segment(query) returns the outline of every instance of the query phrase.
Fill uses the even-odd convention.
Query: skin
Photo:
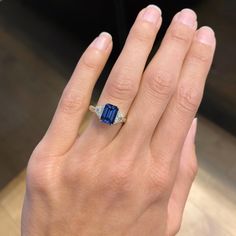
[[[112,70],[97,104],[111,103],[118,106],[127,119],[126,123],[111,126],[101,123],[94,114],[86,130],[80,136],[78,132],[89,105],[93,88],[112,50],[112,37],[104,32],[94,40],[83,54],[70,80],[65,88],[52,121],[45,135],[32,153],[27,169],[27,186],[22,214],[22,236],[55,236],[93,235],[134,236],[168,236],[175,235],[179,230],[186,200],[192,183],[197,172],[197,165],[194,142],[197,122],[194,118],[201,101],[207,75],[212,62],[216,42],[213,30],[208,27],[197,28],[197,16],[192,10],[184,9],[174,17],[159,49],[145,68],[146,61],[151,50],[162,21],[161,12],[156,6],[151,5],[141,11],[130,31],[123,49]]]

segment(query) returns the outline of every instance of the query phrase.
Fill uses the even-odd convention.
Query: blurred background
[[[59,97],[75,66],[81,54],[91,41],[102,31],[108,31],[113,35],[114,49],[107,65],[95,89],[93,98],[94,102],[98,98],[109,72],[123,45],[128,32],[139,10],[149,4],[156,4],[162,8],[164,21],[159,35],[156,40],[152,54],[157,50],[164,33],[171,19],[175,13],[185,7],[193,8],[198,14],[199,26],[208,25],[215,30],[218,43],[215,59],[207,83],[204,98],[198,114],[199,122],[197,140],[197,147],[200,169],[196,180],[191,191],[184,217],[182,229],[179,235],[186,236],[204,235],[225,236],[236,236],[236,94],[236,32],[235,28],[236,20],[236,0],[158,0],[154,1],[142,0],[121,0],[79,1],[51,0],[45,1],[23,0],[0,1],[0,146],[0,235],[20,235],[19,230],[20,214],[24,190],[25,168],[32,151],[46,130],[56,107]]]

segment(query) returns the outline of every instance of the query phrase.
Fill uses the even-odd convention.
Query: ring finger
[[[98,105],[102,105],[108,103],[114,104],[119,108],[123,115],[127,114],[131,104],[136,95],[145,65],[150,52],[161,24],[161,12],[159,8],[153,5],[149,5],[139,13],[135,22],[129,34],[123,49],[111,72],[98,102]],[[108,126],[104,129],[105,124],[103,124],[95,117],[94,117],[85,132],[83,136],[86,140],[93,137],[96,137],[96,145],[102,147],[106,145],[115,137],[121,126],[120,124],[112,126]]]

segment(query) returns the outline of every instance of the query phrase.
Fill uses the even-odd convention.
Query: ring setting
[[[108,103],[108,104],[103,105],[99,105],[95,106],[91,105],[89,106],[89,110],[97,115],[97,116],[101,122],[106,124],[111,125],[115,124],[122,123],[126,122],[126,119],[122,114],[117,106],[113,105]]]

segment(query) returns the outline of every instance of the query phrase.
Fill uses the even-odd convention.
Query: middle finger
[[[125,136],[129,133],[135,134],[135,137],[139,140],[144,140],[148,141],[151,137],[156,126],[170,99],[175,89],[178,79],[185,57],[190,46],[197,27],[197,18],[195,12],[189,9],[185,9],[175,15],[158,51],[144,72],[143,78],[139,92],[130,110],[127,123],[122,130]]]

